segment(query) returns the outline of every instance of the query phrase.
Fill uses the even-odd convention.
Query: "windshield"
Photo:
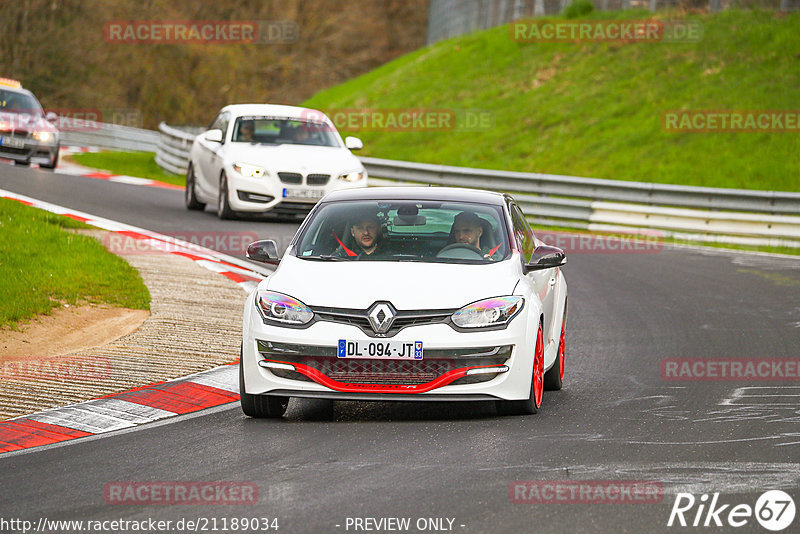
[[[25,113],[34,116],[40,116],[44,114],[38,101],[32,96],[26,93],[15,91],[0,89],[0,111],[12,113]]]
[[[330,261],[407,261],[449,263],[491,263],[505,259],[510,254],[508,234],[504,225],[502,207],[460,202],[410,201],[359,201],[322,204],[314,214],[298,240],[293,254],[302,259]]]
[[[291,144],[336,147],[340,145],[332,126],[322,123],[310,121],[252,116],[244,116],[236,119],[232,138],[233,142],[277,144]]]

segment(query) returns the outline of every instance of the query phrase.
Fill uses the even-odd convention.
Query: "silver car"
[[[30,91],[23,89],[19,81],[0,78],[0,157],[14,160],[16,165],[26,166],[32,163],[38,163],[41,168],[54,169],[57,165],[60,147],[60,138],[58,129],[52,124],[58,119],[55,113],[45,113],[36,97]]]

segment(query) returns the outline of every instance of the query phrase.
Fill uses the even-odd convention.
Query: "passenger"
[[[293,142],[296,144],[308,144],[309,138],[310,137],[309,128],[307,125],[301,125],[294,128],[293,133]]]
[[[244,120],[240,123],[239,130],[239,141],[244,142],[252,142],[254,135],[254,121],[250,120]]]

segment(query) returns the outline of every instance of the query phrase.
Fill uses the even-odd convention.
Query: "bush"
[[[571,19],[577,18],[585,15],[593,11],[594,9],[593,3],[589,0],[572,0],[572,2],[564,8],[562,15],[566,18]]]

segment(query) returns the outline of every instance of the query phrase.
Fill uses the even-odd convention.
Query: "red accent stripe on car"
[[[454,369],[443,374],[431,381],[421,384],[412,385],[394,384],[355,384],[342,382],[334,380],[315,369],[303,364],[284,362],[277,360],[267,360],[275,362],[293,365],[298,372],[324,386],[339,392],[361,392],[414,394],[423,393],[445,386],[458,379],[464,377],[469,370],[476,369],[496,367],[495,365],[481,366],[474,366]]]

